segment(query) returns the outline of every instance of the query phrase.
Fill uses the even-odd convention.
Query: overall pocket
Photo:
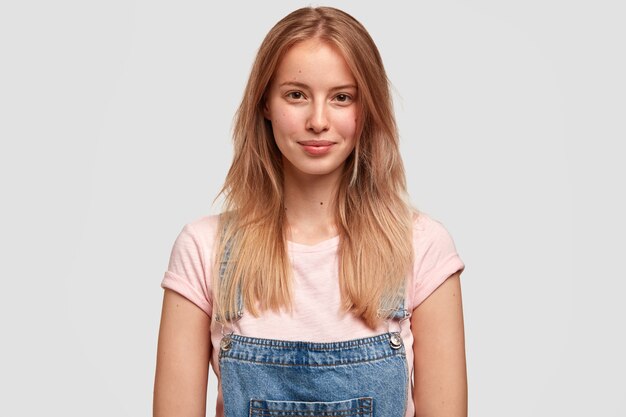
[[[343,401],[323,402],[280,401],[251,399],[249,405],[249,417],[268,417],[272,416],[281,417],[367,417],[373,417],[373,398],[369,397],[361,397]]]

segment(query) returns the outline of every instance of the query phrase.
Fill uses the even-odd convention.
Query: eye
[[[336,96],[335,95],[335,100],[341,103],[346,103],[352,100],[352,99],[349,95],[341,93]]]
[[[294,100],[299,100],[303,98],[304,96],[302,92],[298,91],[291,91],[286,94],[287,98]]]

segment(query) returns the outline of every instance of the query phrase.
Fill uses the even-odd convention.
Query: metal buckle
[[[400,334],[396,333],[392,333],[389,340],[390,344],[390,346],[394,349],[399,349],[403,344],[402,338],[401,338]]]

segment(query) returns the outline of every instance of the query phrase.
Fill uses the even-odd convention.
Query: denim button
[[[390,336],[390,344],[393,349],[399,349],[402,345],[402,340],[399,334],[395,333]]]
[[[232,342],[230,337],[226,336],[221,339],[220,344],[221,350],[226,351],[227,351],[231,348]]]

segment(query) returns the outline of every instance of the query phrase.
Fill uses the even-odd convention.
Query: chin
[[[301,165],[299,166],[295,165],[291,165],[291,170],[296,173],[306,174],[304,175],[319,176],[336,175],[341,171],[341,166],[325,166],[321,167],[318,163],[312,166],[308,165]]]

